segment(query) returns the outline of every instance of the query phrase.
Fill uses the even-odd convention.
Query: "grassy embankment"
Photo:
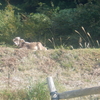
[[[0,45],[0,96],[1,100],[48,100],[50,99],[48,89],[46,82],[46,78],[49,76],[52,76],[55,82],[58,92],[66,91],[71,90],[83,88],[87,87],[98,86],[100,85],[100,49],[77,49],[69,50],[61,49],[57,49],[45,51],[37,51],[35,52],[31,50],[19,49],[8,47],[1,47]],[[91,96],[76,98],[71,100],[98,100],[100,99],[100,95],[93,95],[95,96]]]

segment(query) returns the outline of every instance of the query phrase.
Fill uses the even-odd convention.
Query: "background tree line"
[[[69,45],[73,45],[74,47],[78,47],[80,36],[82,41],[88,42],[88,38],[86,41],[86,35],[84,34],[84,30],[81,29],[82,25],[85,29],[87,33],[88,31],[91,35],[92,40],[90,41],[94,41],[95,46],[96,44],[96,40],[100,40],[100,1],[98,0],[51,0],[53,1],[45,0],[1,0],[0,3],[0,42],[3,43],[12,44],[12,40],[15,36],[19,36],[22,38],[23,38],[28,41],[39,41],[41,42],[48,47],[63,46],[61,45],[68,47]],[[79,30],[79,34],[76,33],[75,30]]]

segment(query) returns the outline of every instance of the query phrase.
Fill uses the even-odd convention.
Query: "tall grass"
[[[78,32],[80,31],[75,30],[75,31],[79,36],[79,45],[82,49],[84,47],[85,48],[89,48],[100,47],[99,42],[98,40],[94,41],[90,33],[86,31],[84,27],[82,26],[81,28],[83,32],[83,33]]]
[[[53,36],[50,40],[49,38],[48,40],[52,45],[54,49],[73,49],[73,47],[71,45],[69,46],[65,43],[61,37],[57,38],[59,39],[54,39]],[[70,37],[68,37],[67,36],[66,41],[68,41]]]

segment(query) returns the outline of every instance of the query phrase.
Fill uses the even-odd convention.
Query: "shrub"
[[[52,30],[55,36],[58,37],[63,37],[61,38],[65,40],[65,37],[66,39],[69,35],[70,37],[70,44],[73,45],[74,45],[75,41],[77,42],[78,40],[78,38],[75,32],[73,31],[75,30],[79,30],[81,26],[84,26],[86,30],[86,31],[90,32],[92,37],[95,38],[96,38],[100,35],[99,31],[100,31],[99,25],[100,23],[99,18],[100,14],[99,12],[100,6],[96,4],[88,3],[84,5],[80,5],[76,7],[78,8],[68,9],[60,10],[59,13],[58,13],[52,17]],[[97,34],[94,34],[95,33]]]
[[[38,14],[35,14],[31,13],[30,15],[26,14],[28,15],[22,14],[16,14],[13,6],[12,5],[8,5],[5,9],[6,10],[0,10],[0,30],[1,28],[0,33],[0,42],[4,42],[9,44],[12,43],[12,39],[16,36],[19,36],[29,41],[43,41],[46,37],[48,32],[47,32],[50,27],[50,25],[51,21],[50,21],[49,17],[45,16],[47,15],[36,13]],[[21,18],[24,16],[26,19],[21,20]]]
[[[1,41],[4,42],[9,43],[12,37],[14,32],[15,32],[17,28],[15,22],[16,24],[16,20],[17,21],[15,16],[14,15],[14,11],[11,5],[9,5],[4,9],[6,10],[0,10],[0,43]]]

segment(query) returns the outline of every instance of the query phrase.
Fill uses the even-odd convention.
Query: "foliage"
[[[12,37],[14,32],[15,32],[17,28],[16,25],[17,25],[16,20],[17,22],[15,15],[14,14],[14,10],[13,10],[11,5],[9,5],[4,9],[6,10],[0,10],[0,43],[2,41],[6,42],[10,42],[9,41]]]
[[[16,36],[19,36],[29,41],[35,40],[36,41],[41,41],[45,38],[47,30],[50,28],[50,22],[51,24],[49,17],[45,16],[47,15],[37,13],[37,14],[30,13],[32,14],[29,15],[21,14],[17,13],[19,14],[15,15],[15,10],[14,12],[13,7],[12,5],[8,5],[5,9],[6,10],[1,10],[0,13],[1,14],[0,19],[0,43],[1,41],[3,42],[10,43],[12,42],[12,38]],[[44,38],[42,39],[41,40],[41,35]],[[25,18],[22,18],[23,17]]]
[[[35,26],[31,25],[32,27],[32,31],[34,31],[35,35],[35,39],[36,37],[35,41],[37,39],[39,41],[43,40],[44,39],[45,39],[45,38],[47,35],[48,31],[51,26],[51,22],[50,18],[43,14],[36,13],[36,14],[31,13],[30,16],[30,23],[34,23],[34,25]],[[40,38],[44,38],[43,39],[42,39]]]
[[[73,30],[78,28],[82,26],[85,26],[86,28],[87,29],[91,27],[93,27],[97,24],[100,24],[96,22],[100,21],[99,20],[99,15],[100,17],[99,13],[99,9],[100,7],[96,5],[90,4],[85,4],[87,5],[82,5],[77,7],[77,8],[72,9],[68,9],[60,10],[60,11],[57,15],[53,17],[53,25],[56,31],[60,33],[57,34],[64,34],[62,35],[66,34],[70,34],[74,31]]]
[[[58,5],[56,8],[53,2],[49,3],[52,5],[50,6],[49,6],[46,4],[41,2],[40,1],[39,6],[36,10],[38,12],[46,15],[50,18],[53,18],[51,17],[55,14],[57,14],[57,13],[60,9],[60,7]]]
[[[7,4],[8,4],[4,10],[0,10],[0,42],[4,42],[9,44],[13,43],[12,42],[13,37],[18,36],[22,37],[23,38],[27,41],[39,41],[43,43],[44,45],[48,45],[49,47],[60,47],[73,45],[74,47],[78,47],[78,42],[79,36],[73,31],[75,30],[79,30],[81,33],[80,27],[83,26],[86,30],[87,32],[91,33],[91,37],[93,37],[93,39],[99,40],[100,33],[99,32],[100,30],[99,25],[100,27],[100,22],[99,18],[100,14],[100,8],[99,1],[93,0],[94,1],[90,0],[87,4],[86,2],[81,4],[74,1],[77,7],[75,9],[74,5],[72,8],[68,7],[68,6],[64,0],[63,2],[59,1],[58,4],[56,1],[48,2],[50,1],[45,2],[41,2],[32,0],[28,1],[24,0],[20,2],[21,1],[17,1],[22,4],[15,6],[11,5],[10,2],[13,2],[7,0]],[[37,13],[31,12],[26,13],[27,11],[25,10],[28,6],[31,1],[31,3],[29,7],[36,7],[37,5],[37,8],[35,9]],[[51,40],[53,44],[53,46],[52,45],[49,40]],[[64,8],[60,6],[65,6]],[[19,6],[23,5],[22,6],[22,7]]]
[[[99,26],[100,22],[99,18],[100,14],[99,11],[100,7],[99,5],[95,5],[91,3],[87,3],[89,4],[81,5],[77,6],[77,8],[69,9],[60,10],[58,14],[57,14],[53,17],[52,18],[53,21],[52,26],[53,33],[57,36],[54,37],[62,37],[62,40],[68,37],[68,36],[72,37],[70,39],[70,45],[72,42],[72,45],[74,45],[73,42],[74,44],[76,40],[76,42],[78,41],[78,37],[75,33],[74,31],[75,29],[79,29],[82,26],[84,26],[87,31],[91,33],[91,35],[93,38],[93,39],[98,37],[100,35],[99,30],[100,32]],[[93,33],[97,32],[96,33],[96,34]]]

